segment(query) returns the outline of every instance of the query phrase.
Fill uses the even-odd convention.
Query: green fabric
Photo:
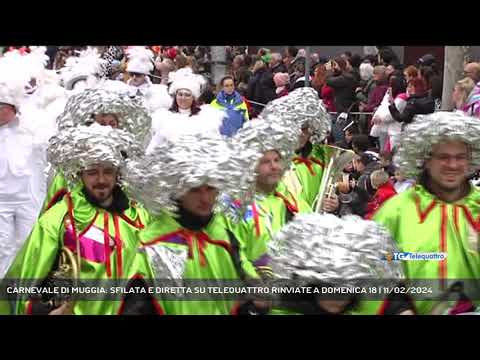
[[[441,246],[442,210],[443,205],[447,213],[446,226],[446,279],[451,279],[450,284],[456,279],[480,279],[479,233],[480,227],[478,221],[480,213],[480,191],[473,187],[466,197],[454,203],[445,203],[437,198],[420,185],[418,185],[386,201],[374,216],[373,220],[383,225],[388,229],[398,245],[399,251],[406,252],[443,252]],[[407,279],[441,279],[440,261],[403,261],[405,271]],[[435,303],[431,301],[416,301],[417,311],[422,314],[431,314],[432,307]],[[425,213],[428,207],[435,201],[435,205],[422,223],[416,206],[415,198],[419,198],[420,212]],[[477,221],[476,229],[468,221],[464,211],[460,206],[465,206],[471,214],[472,218]],[[458,213],[458,232],[455,225],[455,207]],[[441,281],[435,281],[434,288],[441,289]]]
[[[16,257],[5,278],[16,279],[38,279],[39,284],[43,281],[54,267],[57,255],[63,246],[65,230],[65,222],[68,211],[67,198],[65,198],[47,211],[36,223],[29,237]],[[123,276],[119,276],[117,272],[117,247],[113,249],[110,256],[112,275],[112,279],[128,279],[138,272],[134,264],[137,256],[138,238],[138,228],[129,224],[119,217],[119,230],[122,247]],[[78,234],[91,224],[98,212],[94,225],[103,230],[104,226],[104,210],[95,207],[86,200],[81,190],[82,186],[79,183],[71,193],[76,230]],[[73,314],[108,315],[116,314],[119,310],[122,301],[76,301]],[[80,279],[108,279],[105,264],[90,261],[82,258],[80,268]],[[122,213],[134,222],[138,219],[145,225],[149,223],[149,215],[143,208],[132,206]],[[28,301],[17,301],[15,308],[15,313],[24,314],[27,309]],[[111,238],[115,237],[113,215],[109,213],[108,231]]]
[[[294,161],[293,170],[297,176],[302,188],[301,192],[303,197],[312,208],[320,188],[323,178],[324,171],[327,167],[332,154],[332,148],[324,145],[313,145],[312,151],[306,159],[311,161],[312,169],[314,173],[313,176],[306,164],[302,162]],[[323,164],[322,166],[313,161],[317,161]]]
[[[205,244],[204,252],[206,264],[202,266],[199,253],[199,241],[196,235],[192,235],[193,247],[192,258],[187,259],[184,267],[183,279],[202,279],[211,281],[216,279],[221,280],[240,280],[239,275],[232,259],[232,255],[222,246],[210,243]],[[226,315],[231,314],[237,302],[229,300],[190,300],[186,301],[162,300],[156,299],[161,305],[166,315]],[[144,247],[153,246],[164,246],[188,250],[187,245],[169,242],[160,242],[148,244],[160,237],[184,229],[171,215],[165,212],[152,220],[149,226],[144,229],[140,234],[141,241]],[[231,245],[227,232],[227,225],[223,216],[215,215],[203,231],[211,240],[220,240]],[[254,268],[246,258],[239,241],[241,266],[247,278],[258,278]],[[150,266],[145,266],[144,278],[162,277],[162,274],[155,274],[155,270]]]
[[[54,198],[56,194],[63,190],[68,191],[68,185],[67,181],[62,172],[58,171],[57,171],[51,183],[48,188],[45,200],[44,201],[39,217],[44,214],[53,198]]]
[[[283,200],[279,197],[275,196],[274,192],[267,195],[263,195],[257,194],[255,204],[259,218],[259,225],[260,233],[258,237],[256,233],[255,220],[253,213],[253,207],[249,205],[249,209],[243,220],[236,224],[229,222],[231,229],[244,244],[247,257],[250,261],[254,262],[263,256],[267,253],[267,245],[269,241],[286,223],[287,208]],[[285,197],[293,204],[297,204],[299,213],[305,213],[312,212],[311,208],[305,200],[300,196],[296,196],[287,188],[283,182],[280,182],[275,191],[281,194]]]
[[[244,110],[244,121],[248,121],[249,119],[248,108],[244,100],[243,102],[236,106],[235,106],[234,110]],[[217,100],[218,99],[215,99],[209,104],[213,107],[220,110],[225,110],[225,107],[220,104]]]

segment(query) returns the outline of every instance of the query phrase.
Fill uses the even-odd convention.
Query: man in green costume
[[[164,268],[176,268],[169,280],[180,282],[195,280],[205,280],[216,286],[227,285],[223,281],[236,280],[240,284],[249,279],[254,279],[258,277],[252,265],[245,256],[242,244],[233,232],[228,229],[226,218],[220,214],[228,209],[223,207],[220,194],[234,198],[248,198],[254,187],[254,165],[258,156],[251,150],[244,148],[236,148],[217,135],[199,134],[180,137],[173,143],[168,141],[156,147],[152,152],[139,162],[129,167],[127,182],[130,189],[153,215],[151,224],[139,233],[141,242],[140,251],[148,254],[149,264],[144,268],[151,269],[142,275],[154,281],[166,280]],[[220,315],[237,314],[243,305],[266,305],[258,303],[237,301],[214,295],[203,300],[191,299],[160,299],[159,313],[170,315],[181,314],[199,314]]]
[[[398,246],[400,251],[416,253],[444,253],[444,257],[433,260],[403,261],[406,277],[411,280],[428,279],[425,284],[432,289],[432,301],[428,301],[426,297],[418,297],[416,303],[419,314],[430,314],[438,306],[438,293],[446,291],[456,280],[465,280],[465,294],[473,300],[477,300],[480,275],[479,233],[480,193],[467,179],[467,175],[480,167],[480,124],[478,120],[454,113],[441,112],[420,117],[406,128],[402,135],[401,146],[396,160],[404,172],[412,177],[417,176],[418,181],[416,186],[388,200],[374,215],[373,220],[383,225],[390,231]],[[459,313],[459,307],[469,303],[469,309],[464,308],[461,312],[472,311],[476,304],[463,300],[450,308],[449,314]],[[372,304],[369,310],[379,312]]]
[[[79,280],[117,280],[125,282],[137,273],[134,263],[137,258],[138,237],[137,232],[147,224],[149,217],[146,211],[132,202],[124,192],[120,183],[120,173],[125,161],[123,153],[136,153],[140,145],[136,143],[132,135],[124,131],[95,124],[89,127],[79,125],[73,132],[68,129],[61,132],[51,139],[47,154],[50,162],[66,176],[67,180],[76,185],[55,205],[51,208],[38,220],[24,246],[17,255],[6,276],[19,286],[26,285],[40,286],[57,266],[59,252],[65,247],[73,253],[79,269]],[[12,312],[16,314],[34,314],[38,313],[63,314],[80,314],[111,315],[116,314],[122,309],[120,300],[90,301],[81,299],[64,303],[59,307],[53,308],[53,303],[47,303],[19,296],[14,302]],[[28,282],[34,280],[33,284]]]
[[[108,86],[112,82],[105,82],[105,84],[101,83],[99,88],[88,89],[78,94],[71,96],[66,105],[64,111],[57,120],[59,130],[63,130],[69,128],[73,128],[79,125],[84,125],[88,126],[95,123],[105,126],[109,126],[122,129],[132,134],[143,145],[148,144],[149,140],[151,124],[151,119],[147,110],[139,103],[115,89],[109,90]],[[60,172],[55,172],[49,184],[46,197],[43,204],[41,214],[42,214],[62,199],[69,189],[65,176]]]
[[[326,138],[331,127],[331,123],[330,116],[325,108],[316,91],[311,88],[299,88],[287,95],[268,103],[260,116],[266,116],[269,114],[274,114],[279,116],[287,122],[300,127],[302,131],[299,137],[299,143],[296,148],[292,167],[286,172],[284,181],[287,186],[297,193],[301,193],[306,202],[313,208],[322,182],[324,171],[328,165],[332,152],[332,148],[324,144]]]

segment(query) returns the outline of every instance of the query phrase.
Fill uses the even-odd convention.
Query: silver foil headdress
[[[390,262],[386,260],[391,253],[398,251],[392,239],[386,229],[374,222],[364,220],[357,216],[351,215],[340,218],[330,214],[321,214],[314,213],[298,215],[278,232],[269,244],[269,249],[273,272],[281,278],[286,279],[294,278],[308,280],[319,280],[334,284],[348,285],[349,281],[360,279],[402,279],[404,275],[400,262]]]
[[[119,127],[124,130],[134,135],[139,142],[145,146],[147,145],[151,137],[151,118],[146,108],[140,102],[135,100],[124,94],[99,88],[94,89],[88,89],[78,94],[71,96],[68,101],[63,112],[57,119],[57,123],[59,130],[61,130],[79,125],[86,125],[93,122],[95,114],[104,113],[116,114],[119,119]]]
[[[168,140],[155,147],[151,153],[139,161],[129,163],[126,178],[127,186],[134,197],[141,202],[149,210],[157,214],[163,210],[176,211],[177,205],[176,200],[186,194],[190,189],[204,185],[212,186],[218,190],[217,206],[220,210],[234,214],[230,201],[222,201],[226,198],[234,200],[240,200],[248,205],[253,199],[255,187],[255,165],[261,155],[253,150],[239,144],[234,145],[217,134],[204,134],[186,135],[176,138],[174,142]]]
[[[438,112],[428,115],[420,115],[416,116],[414,121],[405,128],[401,135],[400,142],[400,146],[394,160],[405,174],[410,177],[416,177],[422,172],[424,163],[430,156],[434,145],[442,142],[458,140],[468,145],[471,153],[470,168],[472,172],[480,168],[480,123],[479,119],[469,117],[459,113],[445,112]]]
[[[121,169],[125,163],[126,157],[133,159],[137,158],[143,154],[140,146],[131,133],[118,129],[114,129],[109,126],[102,126],[96,123],[89,126],[80,126],[65,129],[50,139],[47,154],[48,161],[55,167],[63,172],[69,183],[72,187],[78,180],[78,173],[82,170],[99,163],[108,163]]]
[[[287,95],[274,100],[268,103],[260,115],[263,117],[272,114],[282,118],[286,121],[295,123],[302,127],[307,126],[312,135],[310,141],[315,144],[322,143],[327,135],[331,128],[331,118],[318,95],[315,89],[308,87],[303,87],[295,90]]]

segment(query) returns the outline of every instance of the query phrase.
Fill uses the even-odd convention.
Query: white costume
[[[138,96],[143,97],[144,105],[151,114],[160,109],[167,109],[172,105],[172,100],[168,93],[167,86],[162,84],[153,84],[147,75],[150,75],[154,68],[154,55],[152,51],[142,46],[133,46],[126,51],[129,60],[127,66],[126,71],[130,73],[137,73],[146,75],[144,83],[139,86],[133,85],[131,79],[126,83],[129,85],[129,93],[131,97]]]
[[[54,124],[56,109],[50,106],[55,102],[57,96],[62,97],[61,89],[57,88],[49,74],[44,73],[45,58],[40,53],[45,51],[37,48],[31,54],[23,56],[16,52],[12,52],[0,60],[0,103],[13,105],[17,112],[16,118],[0,127],[0,277],[2,277],[16,254],[29,234],[36,220],[46,193],[46,148],[48,139],[55,129]],[[31,78],[36,79],[36,86],[32,86]]]
[[[213,108],[208,103],[200,107],[200,112],[191,116],[191,109],[180,109],[176,112],[164,109],[157,110],[152,115],[152,129],[153,137],[147,149],[147,154],[152,152],[154,148],[168,139],[174,141],[176,137],[183,135],[192,134],[204,133],[208,132],[220,134],[220,127],[222,126],[225,113],[223,111]],[[202,87],[205,85],[205,79],[200,75],[194,74],[190,68],[182,68],[174,73],[170,73],[169,79],[171,83],[169,90],[171,95],[172,103],[177,91],[182,89],[189,90],[196,100],[200,96]]]

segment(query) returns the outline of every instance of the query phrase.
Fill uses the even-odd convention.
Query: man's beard
[[[84,188],[84,192],[87,197],[88,202],[89,201],[96,206],[100,207],[104,207],[101,205],[108,199],[113,197],[113,187],[112,189],[108,189],[108,187],[94,187],[94,190],[103,190],[104,194],[104,195],[100,197],[98,196],[94,193],[90,191],[85,187]]]

